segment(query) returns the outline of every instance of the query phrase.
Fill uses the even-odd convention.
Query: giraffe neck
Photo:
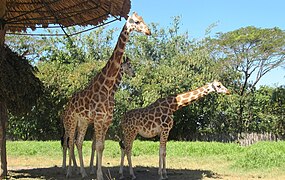
[[[211,86],[209,85],[205,85],[192,91],[187,91],[189,92],[179,94],[173,97],[175,98],[174,102],[176,102],[176,105],[171,107],[175,111],[183,107],[188,105],[197,100],[207,95],[212,92],[213,92],[213,89],[209,87]]]
[[[121,68],[122,59],[125,49],[126,44],[129,38],[129,33],[127,29],[127,26],[125,25],[122,30],[118,39],[117,43],[111,56],[105,67],[106,67],[105,71],[103,71],[103,74],[106,76],[104,77],[113,78],[117,79],[116,78]]]
[[[92,89],[92,91],[98,91],[98,87],[100,87],[102,92],[104,91],[104,92],[112,90],[113,87],[117,80],[116,80],[118,75],[121,68],[122,61],[122,57],[124,53],[125,47],[129,37],[129,33],[127,29],[127,26],[125,25],[122,30],[119,37],[116,45],[112,54],[110,58],[100,73],[97,74],[91,81],[90,86],[89,84],[89,89]]]
[[[112,91],[111,95],[112,94],[113,97],[116,91],[117,91],[121,82],[123,74],[123,69],[121,68],[117,76],[115,83],[113,87]]]

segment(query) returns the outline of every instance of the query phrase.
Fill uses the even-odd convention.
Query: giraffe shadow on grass
[[[62,168],[55,166],[56,167],[38,168],[31,168],[15,170],[9,170],[8,175],[9,173],[8,179],[27,179],[36,180],[40,179],[53,180],[65,180],[66,178]],[[198,170],[184,169],[167,169],[168,173],[168,180],[199,180],[205,178],[205,177],[213,179],[219,179],[219,175],[209,170],[202,170],[196,169]],[[158,178],[157,172],[158,168],[154,167],[136,166],[134,170],[137,178],[137,180],[157,180]],[[110,180],[119,179],[119,167],[117,166],[115,167],[103,167],[104,180]],[[77,180],[82,177],[74,172],[69,180]],[[132,179],[128,175],[128,167],[124,167],[125,180]],[[97,176],[88,174],[88,177],[84,180],[95,180]],[[89,172],[89,167],[85,167],[86,171]]]

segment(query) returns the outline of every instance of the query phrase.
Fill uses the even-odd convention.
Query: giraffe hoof
[[[98,173],[97,171],[97,180],[104,180],[102,173],[101,175],[99,174]]]
[[[94,175],[95,174],[95,170],[94,166],[91,165],[90,168],[90,174]]]
[[[69,166],[66,172],[66,178],[68,178],[72,176],[72,168],[70,167]]]
[[[125,178],[121,173],[119,178],[120,180],[125,179]]]
[[[87,174],[85,173],[81,173],[82,177],[82,179],[86,178],[87,176]]]

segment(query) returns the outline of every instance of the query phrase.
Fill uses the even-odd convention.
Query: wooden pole
[[[6,0],[0,0],[1,4],[0,2],[0,46],[3,46],[4,45],[5,37],[5,22],[4,17],[6,13]]]
[[[7,166],[6,147],[6,130],[8,122],[8,118],[6,100],[4,99],[0,99],[0,178],[1,180],[7,177]],[[5,17],[6,11],[6,0],[0,0],[1,4],[0,2],[0,67],[4,61],[5,57],[6,59],[4,48],[5,36],[6,30],[5,25],[6,25],[4,17]],[[1,84],[1,80],[0,78],[0,82]]]

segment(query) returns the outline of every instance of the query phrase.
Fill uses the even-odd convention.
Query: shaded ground
[[[24,180],[33,179],[38,179],[57,180],[61,180],[66,179],[62,168],[58,167],[49,167],[47,168],[29,168],[9,170],[9,179],[26,179]],[[182,170],[172,169],[168,169],[168,178],[171,180],[197,180],[206,178],[215,179],[221,179],[218,175],[210,171],[202,170],[192,170],[186,169]],[[159,170],[155,167],[143,167],[139,166],[134,168],[137,180],[158,180],[157,170]],[[103,169],[105,177],[106,180],[110,179],[110,175],[114,179],[119,179],[119,167],[104,167]],[[74,171],[72,178],[68,179],[73,180],[81,179],[81,175],[77,175]],[[124,170],[125,180],[130,179],[127,167],[126,166]],[[90,175],[86,180],[91,180],[97,177],[94,175]],[[86,168],[87,174],[89,169]]]

